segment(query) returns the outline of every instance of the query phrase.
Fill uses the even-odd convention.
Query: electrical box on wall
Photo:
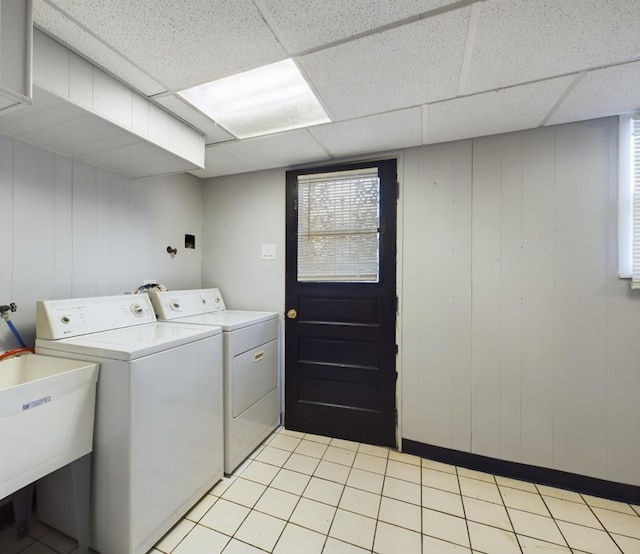
[[[195,235],[187,234],[185,234],[185,243],[184,245],[185,249],[195,249]]]
[[[276,256],[276,244],[262,244],[261,259],[264,260],[275,260]]]

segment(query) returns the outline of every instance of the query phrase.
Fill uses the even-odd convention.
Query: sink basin
[[[91,452],[93,441],[96,384],[98,378],[99,364],[83,361],[32,354],[0,361],[0,443],[3,452],[0,458],[0,499],[4,498],[25,486]]]

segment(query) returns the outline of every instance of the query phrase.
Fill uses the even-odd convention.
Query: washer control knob
[[[178,301],[174,300],[173,300],[171,301],[170,302],[170,308],[175,311],[177,311],[180,309],[180,305]]]
[[[144,314],[144,308],[139,304],[134,304],[130,307],[132,312],[135,316],[140,317]]]
[[[66,325],[70,323],[70,318],[68,316],[64,316],[62,317],[61,318],[61,322]]]

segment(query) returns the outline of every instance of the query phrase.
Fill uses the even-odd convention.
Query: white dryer
[[[177,323],[157,323],[149,297],[144,294],[37,302],[36,352],[47,355],[99,362],[101,369],[97,390],[92,475],[90,545],[102,554],[135,554],[147,552],[223,475],[222,335],[219,327],[198,327]],[[73,513],[68,490],[68,475],[58,472],[38,484],[38,518],[73,537]]]
[[[279,357],[279,318],[277,312],[227,310],[218,288],[196,290],[151,292],[150,296],[159,321],[168,321],[202,325],[217,325],[223,328],[224,385],[225,473],[229,474],[279,425],[280,414]]]

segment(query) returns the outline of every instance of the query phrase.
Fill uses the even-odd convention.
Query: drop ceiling
[[[34,24],[41,30],[201,132],[206,141],[205,168],[191,171],[194,176],[208,177],[343,158],[415,146],[636,111],[640,109],[640,6],[639,0],[427,0],[382,1],[376,0],[235,0],[231,2],[219,0],[34,0]],[[188,106],[176,93],[181,89],[292,57],[320,99],[332,122],[314,127],[240,141],[215,122]]]

